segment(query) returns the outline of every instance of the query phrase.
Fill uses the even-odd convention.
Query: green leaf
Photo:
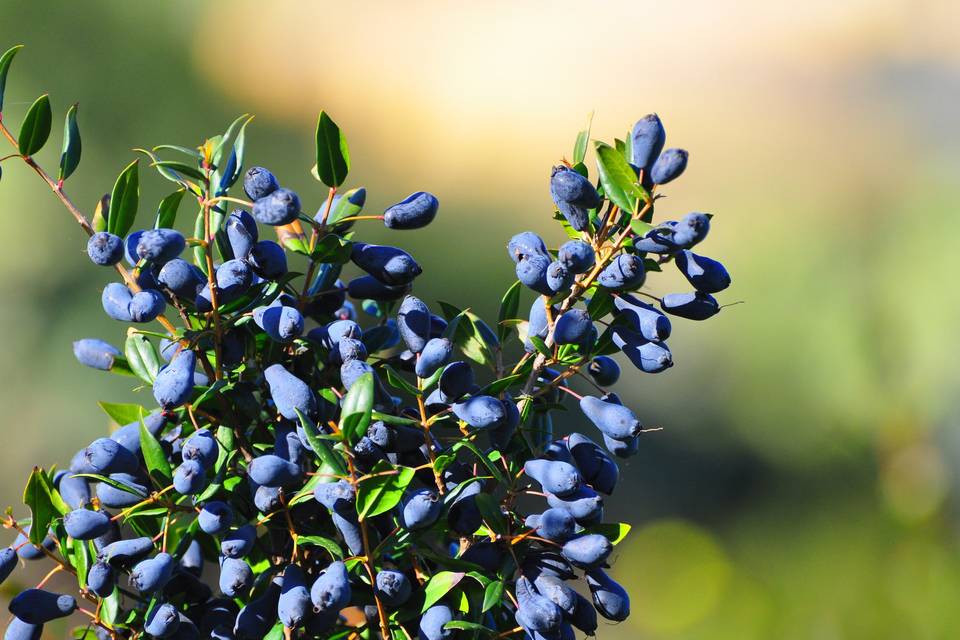
[[[69,178],[76,169],[79,164],[81,153],[81,139],[77,119],[77,115],[78,103],[71,106],[66,115],[65,119],[63,145],[60,160],[59,174],[58,178],[61,182]]]
[[[454,620],[445,624],[443,628],[447,629],[460,630],[478,632],[493,636],[497,635],[498,631],[489,628],[481,624],[462,620]]]
[[[483,365],[492,365],[495,361],[483,336],[474,321],[475,315],[468,310],[464,310],[451,320],[442,335],[447,338],[469,358]]]
[[[574,165],[583,163],[584,160],[592,126],[593,112],[591,112],[588,118],[588,123],[587,128],[579,132],[575,142],[573,154],[573,163]]]
[[[368,372],[358,378],[343,399],[342,404],[341,417],[339,427],[346,441],[352,444],[365,434],[371,420],[374,398],[374,385],[373,374]]]
[[[278,622],[271,629],[264,638],[264,640],[283,640],[284,636],[284,627],[282,623]]]
[[[506,292],[501,299],[498,315],[498,319],[497,334],[500,341],[504,341],[510,332],[510,327],[503,324],[503,320],[513,319],[517,317],[519,305],[519,299],[521,287],[521,283],[518,279]]]
[[[373,468],[369,477],[359,482],[357,486],[356,508],[360,520],[387,512],[398,504],[402,497],[403,493],[414,477],[414,469],[407,467],[395,467],[386,461],[380,460]],[[394,470],[397,473],[386,473]]]
[[[336,234],[331,233],[324,236],[316,245],[313,252],[312,257],[314,261],[324,263],[341,265],[349,262],[352,249],[352,242],[344,239]],[[305,248],[304,253],[308,253]]]
[[[655,228],[654,226],[642,220],[638,219],[632,219],[630,223],[631,230],[640,237],[644,237],[650,231]]]
[[[482,612],[486,612],[501,602],[504,589],[504,583],[501,581],[491,581],[486,587],[484,593],[484,598],[482,608]]]
[[[326,223],[331,225],[342,219],[359,215],[363,209],[363,205],[357,205],[351,202],[351,199],[362,187],[349,190],[339,195],[332,207]]]
[[[350,168],[350,158],[348,146],[345,138],[340,129],[325,112],[321,111],[318,120],[316,132],[317,174],[322,182],[332,188],[339,187],[345,180]]]
[[[338,543],[331,539],[321,536],[310,535],[306,536],[297,536],[297,546],[316,546],[325,549],[331,556],[335,560],[343,560],[343,553]]]
[[[441,599],[454,587],[462,580],[465,575],[463,572],[441,571],[432,576],[424,587],[424,602],[421,609],[422,614]]]
[[[146,427],[141,416],[140,427],[140,439],[141,451],[143,455],[146,466],[151,476],[158,476],[162,481],[161,486],[166,486],[172,476],[170,464],[162,447],[158,440],[154,437]]]
[[[538,352],[542,354],[548,358],[552,358],[552,353],[546,345],[545,341],[538,336],[533,335],[529,335],[528,338],[533,345],[534,345]]]
[[[613,310],[614,306],[612,295],[608,290],[603,290],[597,289],[590,299],[586,309],[592,320],[597,320],[605,316]]]
[[[134,160],[124,168],[118,177],[111,193],[107,221],[108,231],[121,237],[125,237],[132,226],[136,216],[139,202],[139,187],[138,160]]]
[[[632,528],[630,524],[624,523],[601,523],[590,526],[586,528],[586,533],[596,533],[605,536],[614,545],[620,543],[629,533]]]
[[[505,534],[507,531],[507,522],[495,497],[488,493],[479,493],[474,498],[477,506],[480,511],[484,521],[491,530],[498,534]]]
[[[155,224],[155,228],[173,228],[176,220],[176,216],[183,197],[186,190],[181,189],[165,197],[159,204]]]
[[[595,142],[601,184],[607,197],[624,211],[634,213],[638,210],[638,203],[645,199],[645,193],[637,184],[637,178],[629,164],[624,159],[622,154],[612,147],[602,142]]]
[[[489,395],[497,395],[512,386],[526,379],[527,375],[520,373],[516,374],[510,375],[492,382],[485,387],[483,389],[482,393]]]
[[[97,203],[91,219],[91,225],[95,232],[107,231],[107,218],[109,211],[110,194],[104,194]]]
[[[49,138],[52,124],[52,114],[48,95],[44,94],[38,98],[30,107],[21,126],[18,138],[18,149],[21,155],[29,157],[33,155],[41,149]]]
[[[166,168],[201,181],[206,181],[206,175],[198,168],[188,164],[179,161],[163,160],[157,160],[151,165],[158,168]]]
[[[497,482],[503,485],[507,485],[506,479],[503,474],[503,470],[498,467],[490,458],[478,449],[476,445],[470,440],[463,439],[453,444],[452,449],[454,452],[462,448],[465,448],[472,452],[490,472]],[[491,452],[491,455],[499,452]]]
[[[7,74],[13,59],[16,54],[24,45],[17,45],[4,52],[2,56],[0,56],[0,113],[2,111],[5,87]]]
[[[105,413],[117,424],[121,426],[139,421],[141,413],[146,410],[138,404],[120,403],[111,403],[99,400],[98,404]]]
[[[90,554],[88,546],[86,542],[78,540],[72,540],[72,553],[70,559],[70,563],[76,570],[76,575],[80,589],[86,588],[86,579],[89,566]]]
[[[45,472],[39,467],[34,467],[24,491],[23,502],[30,509],[32,516],[31,528],[29,534],[30,541],[36,545],[40,545],[48,534],[48,530],[53,520],[62,514],[54,505],[52,495],[54,491],[49,478]]]
[[[331,473],[337,475],[345,475],[347,471],[341,458],[336,454],[332,450],[326,441],[318,437],[318,428],[310,419],[297,409],[297,414],[307,437],[308,442],[322,464],[320,471],[322,473]],[[327,481],[333,481],[332,477]]]
[[[139,378],[152,385],[160,369],[160,360],[158,352],[152,342],[144,335],[131,331],[128,335],[125,344],[125,355],[129,367]]]
[[[419,425],[420,421],[405,417],[392,415],[377,411],[372,411],[372,419],[384,422],[388,424]]]
[[[389,365],[383,365],[382,368],[386,376],[387,383],[396,388],[416,397],[421,395],[421,391],[405,379],[402,376],[399,372]]]

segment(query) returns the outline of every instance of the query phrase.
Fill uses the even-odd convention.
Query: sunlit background
[[[675,320],[671,345],[677,366],[661,376],[626,375],[621,392],[647,424],[665,426],[628,465],[609,513],[636,526],[616,554],[613,574],[631,589],[634,615],[622,625],[600,625],[604,639],[954,638],[960,631],[960,475],[958,316],[960,156],[960,4],[946,0],[809,0],[805,2],[519,2],[324,3],[235,1],[0,3],[0,49],[25,42],[8,83],[4,120],[15,127],[36,95],[50,91],[58,122],[71,102],[78,101],[84,160],[67,189],[88,213],[138,147],[169,143],[194,146],[242,112],[258,115],[248,131],[248,155],[317,207],[326,192],[310,175],[315,115],[325,108],[347,133],[353,162],[350,186],[366,185],[373,213],[417,190],[432,190],[441,200],[440,218],[424,232],[399,234],[373,227],[368,238],[403,245],[425,266],[417,293],[495,315],[499,296],[514,277],[503,245],[514,232],[533,228],[556,246],[563,234],[551,221],[547,183],[551,164],[570,154],[575,136],[593,111],[595,138],[621,137],[638,117],[655,110],[665,122],[669,144],[692,152],[686,175],[668,187],[658,215],[676,217],[694,209],[715,213],[714,227],[701,252],[724,261],[734,277],[721,302],[745,301],[703,324]],[[89,371],[72,359],[71,340],[92,335],[121,343],[123,327],[102,315],[98,293],[110,275],[85,260],[83,235],[40,181],[23,167],[5,161],[0,186],[0,404],[4,413],[0,500],[16,506],[31,465],[60,462],[109,427],[95,400],[150,400],[126,379]],[[144,187],[140,220],[148,220],[168,184],[153,176]],[[672,270],[650,286],[654,294],[687,288]],[[58,126],[40,163],[56,166]]]

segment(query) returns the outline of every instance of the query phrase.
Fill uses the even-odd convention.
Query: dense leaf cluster
[[[598,181],[591,181],[585,162],[590,130],[579,133],[571,160],[552,169],[549,185],[557,219],[571,239],[553,251],[534,232],[519,233],[507,245],[519,279],[504,294],[496,322],[489,324],[469,309],[442,302],[429,305],[411,293],[421,269],[415,258],[400,248],[363,243],[353,225],[373,219],[396,231],[425,227],[438,214],[439,202],[430,192],[416,192],[378,215],[364,215],[365,189],[342,189],[351,167],[346,137],[325,112],[318,118],[315,175],[327,192],[316,212],[262,166],[244,170],[246,115],[195,149],[168,145],[138,151],[176,189],[159,203],[152,227],[135,230],[140,203],[140,162],[127,164],[88,222],[61,188],[81,160],[75,105],[67,114],[59,177],[54,181],[31,158],[49,139],[52,112],[46,95],[31,106],[16,138],[0,123],[19,156],[47,181],[89,235],[89,259],[119,275],[102,293],[104,313],[129,325],[121,349],[94,337],[74,343],[76,358],[91,368],[134,377],[148,403],[99,403],[119,428],[77,452],[62,470],[35,468],[23,495],[31,517],[17,521],[9,510],[4,524],[20,535],[0,556],[0,579],[7,579],[19,560],[48,559],[77,578],[77,595],[52,593],[41,584],[14,597],[6,639],[38,638],[45,623],[80,611],[88,616],[72,637],[238,638],[489,637],[574,638],[576,631],[593,635],[601,618],[622,622],[629,614],[629,595],[605,571],[608,559],[630,526],[604,520],[604,498],[617,489],[619,459],[636,454],[645,430],[637,416],[610,390],[622,371],[611,355],[620,352],[641,372],[658,373],[671,367],[669,316],[702,320],[721,310],[714,297],[731,282],[721,264],[689,251],[709,232],[710,216],[698,213],[653,225],[660,187],[683,173],[688,153],[664,147],[665,133],[657,116],[646,116],[615,146],[595,142]],[[673,261],[694,290],[657,298],[641,290],[648,276]],[[582,428],[562,438],[554,434],[551,415],[558,410],[582,413]],[[187,205],[196,210],[190,235],[175,229]],[[0,109],[7,70],[16,48],[0,57]],[[529,313],[520,311],[523,288],[535,292]],[[582,396],[570,387],[575,380],[591,390]],[[261,237],[271,227],[277,240]]]

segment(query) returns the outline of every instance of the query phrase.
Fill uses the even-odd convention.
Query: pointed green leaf
[[[356,507],[359,519],[363,519],[375,516],[390,510],[398,504],[402,497],[403,493],[414,477],[414,469],[407,467],[395,467],[386,461],[380,460],[373,468],[369,477],[359,482],[357,486]]]
[[[346,441],[353,444],[365,434],[371,420],[374,398],[374,382],[372,373],[366,373],[356,380],[342,401],[341,417],[339,427]]]
[[[205,181],[206,177],[203,171],[196,167],[179,161],[167,160],[157,160],[151,165],[158,168],[164,168],[172,170],[180,174],[188,176],[201,181]]]
[[[345,138],[340,129],[326,113],[321,111],[316,129],[317,175],[323,183],[332,188],[339,187],[345,180],[350,168],[350,158],[348,146]]]
[[[432,576],[424,588],[424,602],[421,609],[421,614],[435,604],[441,599],[466,576],[464,572],[440,571]]]
[[[421,391],[419,390],[409,382],[403,378],[401,374],[389,365],[384,364],[382,368],[386,376],[386,382],[393,387],[401,390],[415,397],[421,395]]]
[[[318,436],[318,428],[310,419],[297,409],[297,413],[302,427],[307,437],[308,442],[321,463],[320,473],[329,473],[339,475],[345,475],[347,471],[342,460],[331,448],[327,441]],[[332,477],[323,481],[333,481]]]
[[[316,546],[325,549],[331,556],[335,560],[343,560],[343,552],[337,542],[329,538],[315,535],[309,535],[305,536],[297,536],[297,546]]]
[[[16,54],[24,45],[17,45],[4,52],[2,56],[0,56],[0,112],[2,112],[3,103],[7,74],[13,59]]]
[[[52,498],[53,489],[49,478],[43,470],[38,467],[34,467],[24,491],[23,498],[24,504],[30,509],[32,516],[31,528],[29,534],[30,541],[36,545],[40,545],[47,535],[51,522],[61,514],[54,506]]]
[[[60,160],[60,165],[58,177],[59,181],[63,181],[70,177],[79,164],[81,153],[81,139],[77,119],[77,115],[78,103],[71,106],[66,115],[65,119],[63,145]]]
[[[593,112],[591,112],[588,118],[588,124],[586,129],[580,131],[577,136],[574,147],[573,156],[573,164],[575,165],[583,163],[592,127]]]
[[[107,221],[107,217],[109,213],[110,194],[104,194],[97,203],[91,221],[91,225],[95,232],[99,232],[106,231],[108,226]]]
[[[165,197],[159,204],[155,224],[155,228],[174,228],[177,213],[185,191],[181,189]]]
[[[125,343],[125,354],[129,368],[142,380],[152,385],[159,371],[160,365],[159,355],[153,343],[144,335],[130,331]]]
[[[454,620],[444,625],[444,629],[469,631],[482,633],[491,636],[498,635],[498,631],[489,628],[481,624],[462,620]]]
[[[342,219],[359,215],[362,211],[363,205],[354,204],[351,200],[362,187],[358,187],[339,194],[332,206],[327,222],[331,225]]]
[[[501,342],[510,334],[510,327],[501,323],[505,320],[517,318],[521,283],[518,279],[507,291],[502,298],[501,303],[499,308],[497,332],[498,337]]]
[[[21,126],[18,138],[18,149],[21,155],[28,157],[33,155],[41,149],[49,138],[52,124],[52,114],[48,95],[44,94],[38,98],[30,107]]]
[[[614,148],[602,142],[596,142],[595,146],[601,183],[606,196],[625,212],[634,213],[638,210],[638,203],[644,201],[646,193],[637,185],[637,177],[621,153]]]
[[[139,202],[139,187],[138,160],[134,160],[124,168],[118,177],[111,193],[107,223],[108,231],[121,237],[126,236],[133,224],[136,216]]]
[[[504,589],[504,585],[502,581],[492,581],[485,587],[484,598],[482,608],[482,612],[486,612],[501,602]]]
[[[154,437],[146,427],[141,416],[140,423],[140,444],[143,457],[150,475],[159,481],[160,486],[165,486],[170,480],[172,476],[170,464],[162,447],[158,440]]]
[[[111,403],[99,400],[98,404],[101,408],[116,424],[121,426],[132,423],[137,422],[145,408],[137,404]]]
[[[507,531],[507,522],[495,497],[488,493],[479,493],[474,498],[477,506],[480,511],[486,525],[494,532],[500,534],[505,534]]]
[[[586,528],[586,533],[595,533],[600,534],[606,537],[610,540],[611,544],[616,545],[626,538],[632,528],[630,524],[624,523],[601,523],[590,526]]]

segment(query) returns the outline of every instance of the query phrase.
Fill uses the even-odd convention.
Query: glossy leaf
[[[586,533],[595,533],[600,534],[606,537],[610,540],[611,544],[616,545],[626,538],[632,528],[630,524],[624,523],[601,523],[590,526],[586,528]]]
[[[126,340],[124,350],[128,365],[137,376],[147,383],[152,385],[160,369],[160,360],[158,352],[152,342],[144,335],[131,331]]]
[[[573,156],[573,165],[583,164],[592,127],[593,112],[591,112],[588,118],[588,124],[586,129],[580,131],[577,136],[574,147]]]
[[[91,226],[95,232],[99,232],[106,231],[108,226],[107,219],[109,212],[110,194],[104,194],[97,203],[91,221]]]
[[[60,160],[60,165],[58,177],[59,181],[63,181],[70,177],[76,169],[79,164],[81,155],[81,138],[77,121],[77,114],[78,104],[74,103],[70,108],[65,117],[63,144]]]
[[[638,207],[638,203],[644,200],[645,194],[637,184],[637,178],[629,164],[624,160],[623,155],[614,148],[602,142],[596,142],[595,146],[601,183],[606,196],[625,212],[636,213]]]
[[[387,512],[399,503],[405,490],[414,477],[414,469],[407,467],[395,467],[387,462],[380,460],[373,468],[368,477],[360,481],[357,486],[356,507],[358,516],[361,520]]]
[[[343,399],[339,428],[348,442],[354,443],[364,435],[370,423],[374,399],[374,382],[372,373],[366,373],[356,380]]]
[[[339,187],[345,180],[350,168],[350,158],[348,146],[345,138],[340,129],[326,113],[321,111],[318,120],[316,132],[317,170],[317,175],[323,183],[332,188]]]
[[[175,224],[177,213],[185,192],[181,189],[165,197],[159,204],[155,224],[155,228],[173,228]]]
[[[334,560],[342,560],[344,556],[339,544],[334,540],[321,536],[313,535],[297,536],[297,546],[315,546],[320,547],[327,551]]]
[[[4,52],[2,56],[0,56],[0,112],[2,112],[7,74],[13,59],[17,53],[25,45],[17,45]]]
[[[396,388],[414,396],[418,396],[422,394],[417,388],[405,379],[402,376],[398,371],[389,365],[383,365],[382,368],[386,376],[387,383]]]
[[[18,149],[21,155],[29,157],[33,155],[41,149],[49,138],[52,124],[52,114],[48,95],[41,96],[32,104],[23,120],[18,137]]]
[[[445,571],[440,571],[432,576],[424,587],[424,601],[420,613],[424,612],[440,600],[464,578],[465,573],[461,572]]]
[[[498,534],[505,534],[507,531],[507,522],[494,496],[488,493],[480,493],[475,496],[476,504],[482,515],[484,521],[491,530]]]
[[[165,160],[159,160],[154,162],[152,166],[160,168],[166,168],[174,171],[178,173],[201,181],[205,181],[206,177],[203,171],[196,167],[179,161]]]
[[[498,315],[498,319],[497,334],[500,341],[504,341],[510,332],[510,327],[504,324],[502,321],[516,318],[518,313],[520,292],[522,283],[518,280],[506,291],[501,300]]]
[[[49,478],[45,472],[38,467],[34,467],[24,491],[23,502],[30,510],[32,515],[31,528],[29,534],[30,541],[36,545],[40,545],[48,533],[51,522],[62,514],[54,505],[52,495],[54,491]]]
[[[484,598],[482,608],[482,612],[488,611],[495,606],[500,603],[503,595],[504,587],[504,583],[501,581],[491,581],[486,587],[484,593]]]
[[[470,631],[477,633],[482,633],[491,636],[498,635],[498,631],[489,628],[481,624],[462,620],[454,620],[444,625],[444,629]]]
[[[117,179],[111,193],[107,223],[107,231],[121,237],[126,236],[133,224],[136,216],[139,203],[139,185],[138,160],[135,160],[125,167]]]
[[[141,416],[140,423],[140,441],[141,449],[147,469],[151,476],[161,481],[159,486],[165,486],[169,481],[172,476],[171,471],[171,467],[163,448],[159,442],[150,432],[146,427]]]
[[[310,419],[297,409],[297,414],[299,418],[301,425],[307,437],[308,442],[322,464],[321,472],[327,469],[326,473],[332,473],[338,475],[344,475],[347,471],[340,456],[336,455],[325,440],[318,437],[318,428]]]
[[[138,421],[142,412],[145,411],[143,407],[137,404],[119,403],[113,403],[101,401],[97,403],[105,413],[118,425],[124,425]]]

